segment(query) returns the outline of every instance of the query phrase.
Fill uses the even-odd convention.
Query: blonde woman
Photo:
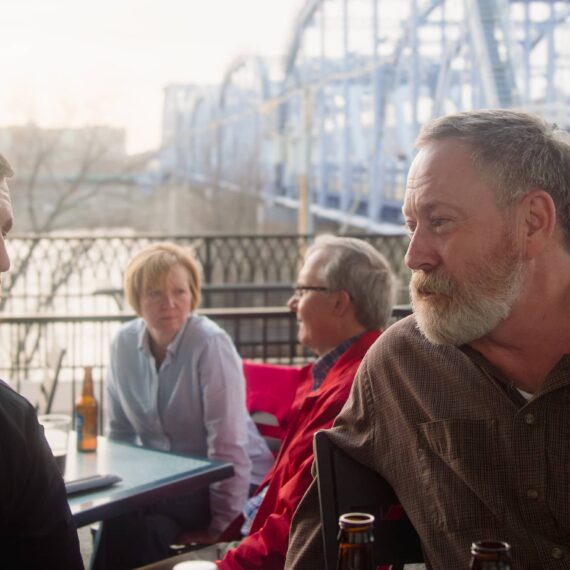
[[[108,437],[167,451],[180,452],[232,462],[235,476],[200,492],[156,505],[135,517],[129,515],[129,523],[107,524],[102,539],[102,553],[96,557],[107,562],[98,564],[96,568],[131,568],[166,556],[168,544],[172,543],[180,530],[202,530],[196,537],[213,542],[243,508],[251,486],[259,483],[272,463],[273,457],[251,420],[245,406],[245,388],[241,360],[229,336],[215,323],[195,312],[200,302],[201,275],[198,264],[191,251],[171,243],[156,243],[145,248],[131,259],[125,273],[124,287],[127,300],[139,317],[122,326],[112,344],[107,380]]]

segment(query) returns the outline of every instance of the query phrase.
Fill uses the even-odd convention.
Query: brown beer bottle
[[[473,543],[471,547],[471,560],[469,568],[472,570],[512,570],[511,561],[511,547],[507,542],[486,540]]]
[[[97,446],[98,404],[94,396],[92,372],[92,366],[84,367],[84,377],[81,397],[77,400],[75,408],[75,417],[77,437],[77,451],[95,451]]]
[[[339,533],[338,537],[339,543],[338,559],[337,570],[375,570],[373,545],[374,539],[373,529],[374,525],[374,516],[366,513],[347,513],[339,516]]]

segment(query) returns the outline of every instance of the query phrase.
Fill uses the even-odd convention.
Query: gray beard
[[[445,306],[436,306],[419,298],[411,285],[411,298],[418,328],[429,341],[435,344],[449,344],[457,346],[469,343],[487,335],[509,316],[515,303],[520,296],[524,285],[526,270],[523,262],[517,259],[510,268],[495,269],[494,277],[502,281],[504,285],[501,292],[490,292],[472,282],[459,285],[454,282]]]

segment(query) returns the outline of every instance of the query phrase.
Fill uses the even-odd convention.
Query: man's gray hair
[[[565,248],[570,250],[570,134],[534,114],[502,109],[489,109],[464,112],[438,118],[423,127],[416,141],[416,146],[420,149],[433,141],[452,138],[467,144],[472,150],[472,162],[488,185],[494,189],[499,207],[507,208],[517,202],[531,190],[538,187],[550,194],[556,207],[558,223],[563,232]]]
[[[327,287],[336,290],[344,290],[348,293],[355,308],[355,315],[360,324],[368,330],[386,327],[388,323],[394,302],[396,285],[394,275],[385,257],[366,241],[355,238],[320,235],[306,251],[305,259],[318,252],[323,252],[323,261],[318,270]]]

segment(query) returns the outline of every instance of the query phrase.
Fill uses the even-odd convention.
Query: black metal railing
[[[257,307],[285,307],[293,292],[293,284],[276,283],[256,284],[204,284],[201,290],[202,298],[200,307],[209,309],[213,308],[244,307],[250,308]],[[128,310],[123,288],[104,287],[93,291],[93,295],[111,297],[119,311]]]
[[[192,246],[203,267],[204,279],[202,312],[217,320],[230,334],[243,357],[287,363],[304,361],[309,356],[296,345],[296,323],[286,307],[305,248],[315,237],[310,235],[227,235],[223,236],[105,235],[55,235],[11,236],[8,245],[12,263],[11,270],[4,275],[0,296],[0,312],[3,322],[0,328],[0,376],[9,380],[17,387],[34,384],[44,373],[48,357],[56,344],[67,350],[61,377],[75,389],[75,381],[82,377],[80,368],[86,364],[95,365],[95,375],[102,375],[107,362],[110,341],[121,323],[133,315],[126,315],[121,287],[124,268],[135,251],[152,242],[166,240]],[[408,237],[361,234],[357,236],[369,242],[385,255],[405,285],[408,275],[402,263]],[[404,294],[398,302],[408,302]]]
[[[0,368],[0,377],[10,382],[16,389],[32,399],[45,373],[50,354],[58,347],[66,350],[60,374],[60,384],[66,386],[64,403],[56,397],[56,408],[69,412],[77,395],[84,365],[92,365],[102,410],[104,406],[103,377],[108,364],[110,343],[121,324],[133,318],[133,314],[124,312],[107,315],[8,315],[2,321],[0,328],[0,347],[3,353]],[[313,357],[311,352],[300,347],[297,342],[297,326],[294,314],[284,307],[258,307],[256,308],[204,309],[200,312],[214,320],[228,332],[242,358],[286,364],[303,364]],[[393,318],[398,319],[410,313],[410,306],[396,306],[393,311]]]
[[[78,394],[84,366],[89,365],[93,367],[93,375],[99,400],[102,420],[104,415],[105,397],[103,386],[104,373],[108,363],[110,342],[123,322],[133,319],[135,315],[128,313],[116,313],[111,315],[8,315],[2,321],[0,329],[1,349],[4,354],[0,368],[0,377],[7,380],[19,392],[34,401],[40,385],[48,368],[49,355],[59,348],[65,348],[65,354],[59,376],[59,387],[55,399],[54,410],[70,413]],[[200,312],[216,321],[229,333],[240,355],[244,358],[290,364],[307,362],[311,355],[296,343],[296,323],[293,315],[285,307],[253,309],[236,308],[230,309],[206,309]]]
[[[23,235],[10,237],[8,245],[12,261],[11,270],[5,275],[0,297],[0,312],[21,314],[50,312],[60,314],[104,314],[118,310],[112,298],[94,294],[96,290],[121,287],[123,272],[130,257],[138,250],[151,242],[167,240],[193,247],[202,266],[205,286],[278,284],[287,286],[294,281],[306,246],[315,238],[311,235],[227,235],[223,236],[105,235]],[[369,242],[385,255],[405,286],[408,273],[402,264],[408,240],[406,236],[387,236],[372,234],[356,235]],[[206,293],[206,305],[211,306]],[[398,302],[406,302],[406,298],[400,298]],[[247,301],[239,306],[249,306]],[[266,294],[258,292],[258,297]]]
[[[103,370],[107,364],[111,340],[122,323],[134,318],[135,314],[122,312],[106,315],[7,315],[2,321],[0,329],[1,347],[5,356],[0,367],[0,376],[8,379],[18,388],[26,381],[38,379],[37,371],[43,371],[47,356],[56,347],[66,348],[66,355],[62,370],[62,377],[81,378],[80,369],[86,365],[92,365],[97,370]],[[286,363],[304,361],[310,356],[298,346],[296,340],[296,322],[293,314],[284,307],[258,307],[254,308],[206,309],[199,312],[213,319],[229,334],[241,356],[245,358]]]

